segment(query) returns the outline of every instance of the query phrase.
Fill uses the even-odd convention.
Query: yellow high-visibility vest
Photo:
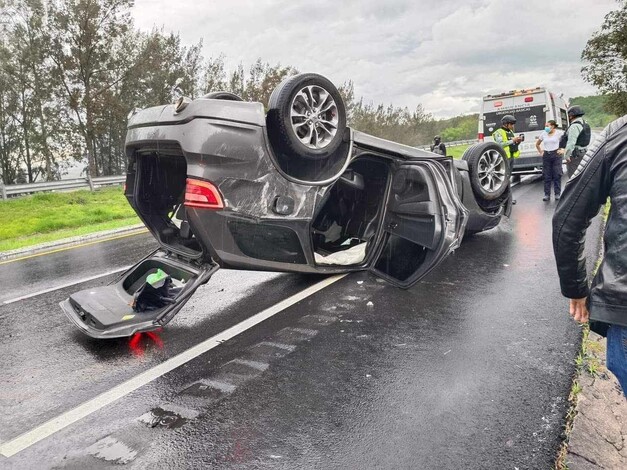
[[[507,142],[505,141],[512,140],[516,135],[511,131],[507,131],[502,128],[498,128],[493,134],[493,139],[495,134],[499,133],[502,137],[502,142]],[[518,158],[520,155],[520,151],[518,147],[519,146],[515,146],[516,149],[513,153],[511,150],[512,145],[507,145],[503,147],[508,158]],[[496,137],[494,140],[496,141]]]

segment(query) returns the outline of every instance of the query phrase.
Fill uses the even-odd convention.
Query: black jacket
[[[580,165],[566,185],[553,218],[553,243],[562,292],[567,298],[582,298],[588,296],[588,305],[591,321],[627,326],[627,116],[623,116],[606,127],[601,136],[588,149]],[[611,206],[604,236],[604,258],[589,289],[588,285],[584,252],[585,232],[591,220],[610,196]]]

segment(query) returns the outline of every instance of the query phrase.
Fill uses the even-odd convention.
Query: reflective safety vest
[[[493,134],[494,141],[498,143],[497,138],[496,140],[495,136],[498,132],[502,138],[502,143],[514,139],[515,135],[513,131],[507,130],[501,127],[496,130]],[[508,158],[518,158],[520,155],[519,144],[511,144],[503,146],[503,148]]]

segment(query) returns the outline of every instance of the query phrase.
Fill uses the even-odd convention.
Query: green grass
[[[43,193],[0,202],[0,251],[5,251],[84,234],[132,225],[140,222],[118,186],[92,192],[84,190],[60,193]]]
[[[455,159],[461,159],[462,156],[464,152],[470,145],[458,145],[460,146],[448,147],[447,147],[446,151],[447,155],[452,157]]]

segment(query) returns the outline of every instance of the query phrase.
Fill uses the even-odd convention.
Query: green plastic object
[[[156,272],[151,274],[147,276],[146,281],[149,284],[153,287],[157,288],[160,287],[168,276],[168,274],[163,271],[163,270],[159,268]]]

